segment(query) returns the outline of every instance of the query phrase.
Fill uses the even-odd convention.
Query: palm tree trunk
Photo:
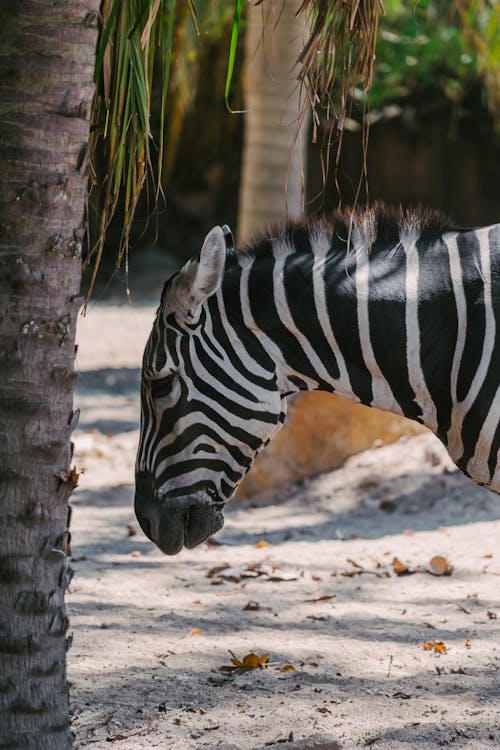
[[[65,657],[69,642],[64,593],[70,579],[68,563],[68,500],[77,478],[71,470],[70,434],[77,420],[72,408],[76,317],[80,302],[81,248],[84,231],[82,222],[86,189],[85,160],[96,44],[98,0],[39,1],[2,0],[0,11],[0,99],[3,105],[0,114],[0,371],[0,748],[58,749],[71,747]]]
[[[300,91],[294,72],[294,67],[303,45],[304,27],[303,13],[297,16],[297,11],[302,4],[299,0],[271,0],[260,7],[251,7],[247,13],[247,26],[245,38],[245,70],[244,74],[245,128],[238,228],[238,235],[241,240],[247,240],[251,234],[262,230],[265,226],[289,216],[296,216],[302,212],[302,174],[305,158],[306,127],[299,127]]]

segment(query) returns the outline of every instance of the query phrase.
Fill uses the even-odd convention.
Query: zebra
[[[223,508],[263,447],[269,443],[285,421],[288,396],[302,390],[323,390],[416,420],[435,432],[460,470],[476,482],[500,493],[500,224],[467,230],[452,225],[440,214],[431,210],[374,207],[336,214],[330,219],[289,222],[237,250],[227,225],[214,227],[207,235],[199,253],[165,284],[157,314],[144,352],[141,389],[141,426],[136,468],[135,513],[144,532],[166,554],[176,554],[184,546],[191,549],[223,527]]]

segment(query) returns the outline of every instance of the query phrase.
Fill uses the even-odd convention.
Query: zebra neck
[[[455,350],[458,320],[455,275],[452,253],[454,233],[422,241],[417,226],[389,242],[382,240],[368,241],[369,232],[353,234],[350,248],[336,235],[322,228],[298,227],[290,234],[267,240],[267,245],[231,257],[226,269],[222,292],[227,316],[249,355],[268,374],[273,372],[282,395],[301,390],[326,390],[356,401],[417,420],[444,439],[450,428],[453,395],[449,372],[458,371]],[[471,235],[458,236],[461,258],[473,283],[480,281],[477,242]]]

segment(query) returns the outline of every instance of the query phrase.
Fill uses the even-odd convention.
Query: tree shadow
[[[465,524],[500,520],[500,503],[498,495],[473,483],[458,471],[437,475],[423,472],[418,477],[396,472],[390,477],[381,477],[375,489],[366,489],[349,487],[334,491],[324,498],[315,497],[314,487],[304,488],[297,485],[273,500],[253,508],[251,502],[231,502],[225,510],[226,524],[218,538],[222,543],[230,545],[254,544],[263,539],[273,545],[288,541],[337,540],[357,538],[376,539],[388,535],[400,534],[410,529],[414,532],[427,531],[446,526],[461,526]],[[259,527],[255,532],[242,517],[248,511]],[[344,493],[350,497],[346,503]],[[287,526],[287,515],[291,522]]]

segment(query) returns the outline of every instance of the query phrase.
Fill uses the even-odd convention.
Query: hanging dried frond
[[[310,35],[298,60],[299,67],[298,78],[304,87],[308,102],[312,109],[315,129],[319,122],[318,107],[326,106],[330,115],[335,114],[338,129],[342,130],[348,108],[349,95],[357,88],[366,94],[372,83],[379,14],[384,9],[380,0],[304,0],[298,12],[307,14]]]

